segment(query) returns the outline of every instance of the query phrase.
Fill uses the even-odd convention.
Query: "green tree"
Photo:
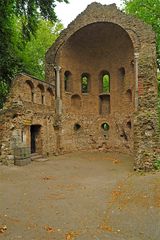
[[[125,12],[130,14],[136,16],[141,19],[145,22],[151,25],[152,25],[153,29],[156,33],[157,43],[157,64],[160,71],[160,0],[124,0],[124,10]]]
[[[20,70],[24,68],[22,64],[21,57],[19,53],[21,51],[25,48],[26,42],[28,42],[36,32],[41,18],[54,22],[58,21],[54,10],[57,2],[68,2],[68,0],[0,0],[0,40],[1,38],[0,45],[0,82],[7,84],[7,90],[9,87],[13,78]],[[0,84],[0,96],[4,94],[2,86]]]
[[[31,34],[30,41],[27,42],[24,49],[19,51],[18,54],[23,63],[23,71],[32,75],[42,80],[44,80],[44,76],[45,64],[44,59],[45,61],[45,54],[48,48],[52,45],[59,35],[60,31],[63,29],[63,25],[59,22],[55,23],[49,22],[51,21],[41,19],[39,22],[38,28],[35,34]]]
[[[108,74],[105,74],[103,77],[103,92],[106,93],[104,92],[109,93],[110,91],[110,78]]]
[[[8,88],[8,84],[4,81],[0,81],[0,109],[2,107],[4,102],[6,98],[6,96],[9,90]]]

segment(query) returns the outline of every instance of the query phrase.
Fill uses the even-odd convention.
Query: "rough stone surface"
[[[155,35],[150,26],[131,16],[126,15],[116,8],[115,4],[107,6],[96,3],[92,3],[87,9],[76,18],[60,35],[56,42],[46,53],[46,81],[44,82],[23,74],[17,77],[14,82],[9,98],[0,114],[0,124],[1,137],[0,141],[1,151],[1,159],[13,159],[14,155],[14,150],[17,146],[22,147],[28,147],[33,152],[37,152],[42,155],[59,154],[80,150],[117,151],[127,153],[134,153],[135,157],[135,169],[151,170],[155,161],[159,158],[159,138],[157,114],[156,52]],[[57,76],[55,72],[54,66],[60,66],[60,99],[55,89]],[[109,92],[104,92],[102,80],[106,73],[110,79],[110,87]],[[86,93],[82,91],[82,78],[87,76],[88,85]],[[138,68],[136,72],[136,64],[135,53],[138,53]],[[138,99],[136,88],[136,78],[138,81]],[[108,124],[110,129],[103,129],[104,124]],[[136,99],[138,102],[138,109],[136,106]]]
[[[42,155],[46,156],[50,154],[54,154],[56,151],[56,145],[55,134],[53,124],[53,120],[55,115],[54,110],[54,86],[45,82],[40,81],[29,76],[25,74],[20,74],[14,81],[11,90],[10,94],[6,103],[3,110],[0,111],[0,129],[1,133],[0,142],[1,149],[0,147],[1,161],[4,162],[13,163],[15,155],[15,150],[28,148],[31,149],[31,126],[40,126],[39,132],[37,138],[37,151]],[[41,94],[43,94],[43,103],[42,102]],[[33,97],[33,102],[31,98],[31,97]],[[43,93],[41,92],[43,88]]]

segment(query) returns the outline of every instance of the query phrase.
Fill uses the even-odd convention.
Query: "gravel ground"
[[[92,240],[160,240],[160,173],[144,174],[136,173],[132,171],[133,160],[132,156],[115,153],[82,152],[55,157],[46,162],[33,162],[29,165],[22,167],[11,166],[11,167],[0,166],[0,239],[10,240]]]

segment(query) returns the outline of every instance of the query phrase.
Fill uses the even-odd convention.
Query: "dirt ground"
[[[115,153],[87,153],[83,152],[54,157],[46,162],[33,162],[29,165],[24,167],[18,167],[14,166],[10,167],[0,166],[0,239],[9,240],[86,240],[160,240],[160,173],[151,174],[142,174],[133,172],[132,168],[133,160],[131,156]]]

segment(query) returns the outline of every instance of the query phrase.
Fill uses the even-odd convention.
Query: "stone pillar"
[[[59,116],[60,115],[62,114],[62,103],[61,99],[60,86],[60,73],[61,67],[59,66],[54,66],[54,67],[56,74],[56,112]]]
[[[135,74],[135,111],[139,110],[138,109],[138,102],[139,104],[138,97],[138,65],[139,53],[134,53],[134,60]]]
[[[55,122],[54,126],[56,130],[56,136],[57,148],[56,153],[57,155],[61,153],[61,148],[62,150],[61,144],[62,146],[62,140],[61,136],[62,132],[62,125],[61,127],[62,123],[61,121],[62,113],[62,102],[61,95],[60,74],[61,67],[59,66],[54,66],[55,71],[56,75],[56,113]]]
[[[157,106],[157,94],[156,81],[157,83],[156,74],[156,60],[154,55],[154,52],[150,46],[145,48],[147,52],[141,52],[138,60],[137,57],[139,56],[135,56],[135,64],[137,63],[138,67],[138,85],[138,91],[135,95],[135,101],[137,105],[137,96],[138,98],[138,105],[134,106],[139,108],[135,110],[133,127],[134,135],[134,139],[135,163],[134,165],[136,170],[142,170],[149,171],[153,169],[155,161],[159,158],[157,150],[159,144],[158,135],[158,118],[156,106]],[[136,67],[135,65],[135,72],[137,72]]]

